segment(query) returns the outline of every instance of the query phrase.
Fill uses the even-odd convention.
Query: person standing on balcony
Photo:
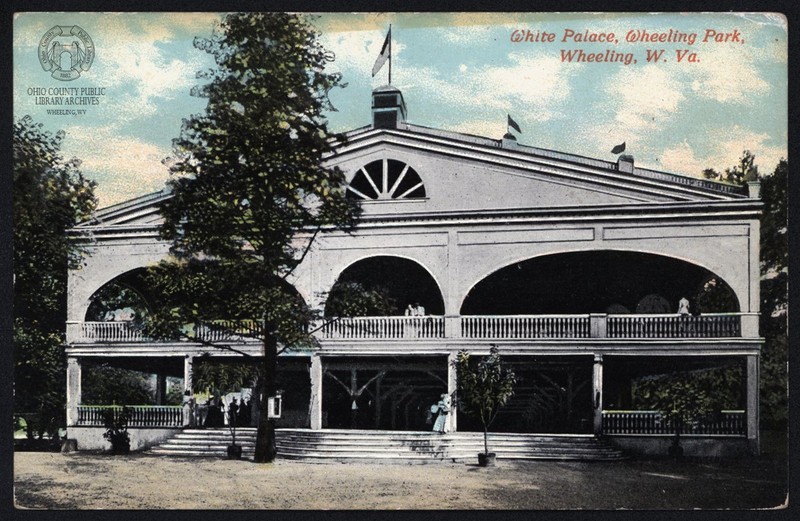
[[[451,398],[447,393],[443,393],[440,398],[439,402],[436,404],[438,415],[433,426],[433,431],[442,434],[446,433],[448,429],[448,415],[451,409]]]
[[[678,313],[682,319],[679,328],[679,332],[682,333],[682,336],[686,336],[695,332],[694,324],[692,318],[693,313],[692,312],[696,306],[692,305],[686,297],[682,297],[679,302],[678,307]]]
[[[679,302],[678,307],[678,314],[688,316],[690,313],[690,302],[686,297],[682,297]]]

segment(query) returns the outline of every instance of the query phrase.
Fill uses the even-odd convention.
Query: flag
[[[386,61],[391,59],[391,25],[390,27],[380,53],[376,60],[372,70],[372,76],[374,77],[380,70]]]
[[[619,154],[625,151],[626,145],[624,141],[623,143],[615,146],[613,148],[611,151],[612,154]]]
[[[508,115],[508,127],[509,127],[515,130],[519,133],[521,133],[521,130],[518,124],[512,119],[510,115]]]

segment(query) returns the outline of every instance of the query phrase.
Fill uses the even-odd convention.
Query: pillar
[[[193,357],[190,355],[186,355],[184,361],[184,396],[188,390],[189,396],[193,395],[192,394],[193,382]]]
[[[323,377],[321,356],[314,354],[311,356],[310,377],[311,388],[309,410],[310,422],[310,428],[313,430],[320,430],[322,427],[322,383]]]
[[[79,359],[75,357],[68,357],[67,362],[66,389],[67,388],[66,396],[67,408],[67,426],[73,426],[78,424],[78,407],[81,402],[81,367]]]
[[[746,356],[746,435],[749,450],[754,454],[758,455],[760,451],[759,440],[759,356],[756,354]]]
[[[166,398],[167,392],[166,388],[167,384],[166,374],[162,373],[156,373],[155,400],[156,405],[164,405],[166,402]]]
[[[593,431],[596,436],[602,435],[602,417],[603,401],[602,397],[603,389],[603,355],[598,353],[594,355],[593,376],[593,391],[592,395],[593,403]]]
[[[448,355],[447,362],[447,391],[450,396],[454,396],[457,389],[457,377],[456,368],[453,366],[458,353],[452,352]],[[448,416],[449,425],[448,426],[448,432],[457,432],[457,407],[453,406]]]

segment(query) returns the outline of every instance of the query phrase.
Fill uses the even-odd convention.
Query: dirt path
[[[85,454],[15,453],[15,495],[17,508],[54,509],[352,509],[381,510],[404,509],[583,509],[772,508],[784,502],[786,468],[770,460],[760,459],[723,463],[677,463],[669,461],[635,461],[608,463],[552,462],[501,462],[494,469],[461,464],[393,465],[341,463],[313,464],[282,461],[265,465],[219,459],[185,459],[140,455],[121,457]]]

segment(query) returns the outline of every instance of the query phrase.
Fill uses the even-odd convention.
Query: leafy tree
[[[760,330],[765,339],[761,357],[761,424],[774,428],[785,428],[788,417],[788,377],[787,372],[788,350],[787,325],[788,291],[788,224],[787,215],[788,161],[780,160],[772,175],[761,177],[761,194],[764,205],[761,226],[760,264],[762,277],[761,284],[761,311]]]
[[[498,414],[500,407],[504,405],[513,394],[516,381],[515,373],[502,365],[498,347],[492,345],[489,356],[482,358],[476,364],[467,351],[460,351],[453,363],[456,370],[458,386],[456,403],[460,410],[467,414],[477,418],[483,426],[484,436],[484,454],[488,454],[488,429]]]
[[[82,371],[82,400],[85,405],[105,405],[109,404],[128,405],[135,405],[151,403],[154,391],[149,381],[147,374],[137,371],[113,367],[106,364],[87,364]]]
[[[748,150],[744,150],[738,164],[730,168],[726,168],[724,172],[720,173],[710,168],[703,170],[702,176],[708,179],[739,185],[749,181],[754,181],[759,179],[758,167],[755,164],[755,156]]]
[[[15,391],[14,406],[17,413],[36,413],[42,422],[36,428],[41,436],[44,431],[52,431],[64,423],[65,399],[65,359],[62,348],[66,315],[66,291],[67,269],[79,264],[81,251],[67,239],[65,231],[90,215],[95,208],[94,183],[84,178],[79,169],[80,163],[77,159],[65,160],[59,150],[65,134],[47,132],[28,115],[14,122],[13,133],[13,210],[14,236],[13,242],[14,276],[13,300],[14,306]]]
[[[186,325],[201,322],[220,329],[232,328],[259,338],[264,348],[261,362],[262,388],[255,462],[273,461],[275,455],[274,422],[266,417],[266,398],[275,393],[278,347],[309,344],[306,329],[312,314],[285,281],[301,261],[319,231],[354,226],[359,207],[345,197],[345,175],[337,168],[324,166],[323,159],[332,152],[334,140],[344,138],[330,134],[322,110],[331,109],[327,96],[328,90],[341,85],[340,75],[324,73],[325,65],[334,58],[321,47],[317,34],[302,16],[283,13],[241,13],[226,15],[212,38],[196,38],[194,46],[214,56],[216,68],[203,74],[209,83],[194,89],[193,94],[209,99],[205,112],[185,120],[179,138],[174,141],[175,156],[170,163],[172,197],[162,205],[162,238],[171,241],[173,257],[151,270],[150,279],[158,295],[147,321],[149,332],[162,337],[186,336]]]
[[[359,282],[339,282],[334,285],[327,298],[325,312],[326,316],[337,317],[378,316],[389,316],[397,314],[397,307],[395,299],[391,297],[388,290],[384,287],[369,287]]]
[[[704,177],[736,184],[758,179],[761,183],[761,196],[764,206],[761,222],[760,262],[761,280],[761,311],[760,330],[765,339],[761,354],[760,407],[762,425],[783,428],[786,424],[788,416],[788,379],[787,372],[788,350],[787,324],[788,288],[788,216],[787,211],[788,161],[781,159],[771,175],[760,175],[752,153],[745,150],[736,166],[729,168],[722,174],[711,169],[703,170]]]
[[[680,439],[684,426],[709,414],[714,410],[714,401],[711,386],[696,379],[696,374],[689,372],[678,372],[641,381],[637,387],[636,394],[646,407],[660,411],[663,419],[669,423],[674,429],[673,446],[669,449],[672,455],[679,457],[683,452],[680,446]]]

